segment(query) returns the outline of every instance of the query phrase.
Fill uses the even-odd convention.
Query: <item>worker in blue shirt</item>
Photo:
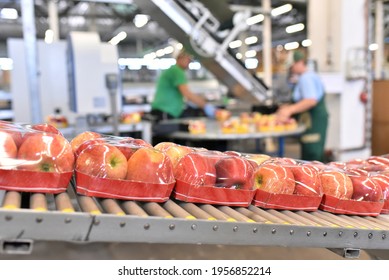
[[[313,160],[324,161],[324,153],[326,134],[328,123],[328,115],[325,103],[325,90],[319,76],[314,72],[308,69],[304,55],[300,52],[296,51],[293,56],[294,62],[291,69],[292,73],[298,76],[298,80],[293,89],[293,99],[294,103],[281,106],[276,113],[277,117],[281,120],[284,120],[294,116],[298,117],[299,122],[305,125],[306,131],[300,136],[301,150],[301,158],[304,160]]]

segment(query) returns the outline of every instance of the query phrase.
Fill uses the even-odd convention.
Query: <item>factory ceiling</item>
[[[53,1],[57,4],[59,23],[59,37],[65,40],[70,31],[97,31],[100,35],[101,40],[107,42],[121,31],[126,32],[127,36],[120,44],[122,46],[135,45],[141,42],[144,47],[151,47],[166,43],[170,36],[167,32],[160,27],[151,17],[147,24],[139,28],[134,25],[135,16],[142,13],[133,0],[91,1],[53,0],[34,0],[36,30],[38,38],[44,38],[46,30],[49,29],[49,22],[48,1]],[[298,23],[306,24],[306,0],[285,1],[277,0],[271,1],[272,9],[288,3],[292,4],[292,10],[287,13],[272,18],[272,35],[273,43],[282,44],[291,41],[303,41],[306,37],[306,27],[303,31],[292,34],[286,33],[285,28],[290,25]],[[0,0],[0,10],[9,8],[17,10],[17,18],[8,18],[0,13],[0,41],[5,42],[7,38],[19,38],[23,37],[21,0]],[[243,10],[250,10],[253,14],[261,11],[262,0],[229,0],[207,1],[200,1],[212,11],[215,2],[219,3],[218,7],[223,7],[227,10],[220,11],[215,9],[214,12],[225,15],[233,15]],[[248,35],[257,35],[259,39],[257,45],[261,44],[262,24],[255,24],[248,31]],[[221,23],[221,27],[228,31],[230,27],[227,20]],[[194,1],[185,0],[175,0],[184,5]]]

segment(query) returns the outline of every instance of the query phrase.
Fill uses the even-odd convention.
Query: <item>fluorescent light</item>
[[[127,36],[127,33],[123,31],[122,31],[119,33],[110,40],[109,43],[113,45],[117,45],[120,41],[124,40]]]
[[[135,14],[134,21],[133,19],[134,25],[138,28],[140,28],[144,26],[148,23],[149,19],[149,16],[142,14],[137,14],[136,16]]]
[[[292,10],[292,8],[293,8],[291,4],[287,4],[280,6],[276,8],[272,9],[271,14],[273,16],[277,16],[288,12]]]
[[[246,51],[245,56],[246,57],[248,58],[255,57],[257,53],[255,50],[248,50],[250,51]]]
[[[259,39],[255,36],[252,36],[245,39],[245,44],[249,45],[251,44],[255,44],[258,40]]]
[[[297,24],[288,26],[287,28],[286,26],[286,32],[288,33],[292,33],[304,30],[305,27],[303,23],[299,23]]]
[[[229,47],[233,49],[236,48],[240,47],[242,45],[242,41],[240,40],[237,40],[233,41],[229,43]]]
[[[13,60],[10,58],[0,57],[0,69],[3,70],[12,70],[13,66]]]
[[[256,15],[251,17],[246,20],[247,25],[252,25],[262,22],[264,19],[264,15],[260,14],[258,14]]]
[[[240,60],[240,59],[244,58],[243,57],[242,53],[237,53],[236,56],[236,58]]]
[[[12,8],[2,8],[0,11],[0,18],[7,19],[17,19],[18,17],[18,13],[16,9]]]
[[[379,47],[377,43],[373,43],[369,45],[369,49],[370,51],[374,51],[378,50]]]
[[[245,67],[248,69],[253,69],[257,68],[258,64],[258,60],[254,58],[248,58],[250,59],[246,59],[245,62]]]
[[[157,57],[160,57],[165,55],[164,49],[160,49],[156,51],[156,53]]]
[[[189,66],[188,66],[190,70],[199,70],[201,68],[201,64],[198,62],[190,62]]]
[[[297,49],[299,47],[299,43],[297,42],[288,42],[290,43],[286,43],[284,46],[285,50],[290,50]]]
[[[156,58],[157,56],[155,52],[154,52],[144,55],[144,59],[152,60]]]
[[[302,41],[302,46],[304,47],[308,47],[312,45],[312,41],[310,39],[306,39]]]
[[[172,46],[168,46],[164,48],[164,52],[165,54],[169,54],[174,52],[174,48]]]
[[[45,37],[44,39],[45,43],[49,44],[53,43],[54,38],[54,34],[53,30],[49,29],[48,30],[47,29],[45,33]]]
[[[177,45],[176,43],[176,49],[181,50],[183,48],[183,44],[182,43],[178,43]]]

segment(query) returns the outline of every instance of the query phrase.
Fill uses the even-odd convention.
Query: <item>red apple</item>
[[[240,157],[233,156],[235,157],[228,157],[220,159],[215,165],[217,181],[216,182],[218,187],[221,187],[237,189],[244,189],[249,190],[253,189],[254,184],[254,180],[253,173],[254,175],[254,170],[251,164],[246,160]]]
[[[153,146],[142,139],[135,139],[130,137],[126,137],[126,138],[120,140],[113,143],[112,144],[114,145],[126,156],[127,160],[140,148],[143,147],[151,147]]]
[[[323,191],[324,194],[330,195],[336,197],[340,199],[351,199],[353,192],[353,187],[351,179],[343,172],[332,170],[327,170],[319,173],[320,178]]]
[[[164,152],[169,148],[172,146],[178,145],[176,143],[172,142],[161,142],[157,144],[153,147],[156,149],[160,151]]]
[[[322,190],[321,183],[318,171],[315,168],[308,165],[298,165],[294,166],[290,166],[289,168],[293,173],[296,184],[294,194],[309,196],[318,196],[322,195]]]
[[[36,124],[31,126],[32,129],[49,133],[58,134],[62,135],[62,134],[57,128],[50,124],[44,123],[40,123],[42,124]]]
[[[78,148],[83,142],[94,139],[100,138],[103,136],[99,133],[90,131],[86,131],[79,134],[72,139],[70,143],[73,151],[75,154]]]
[[[78,147],[74,154],[75,154],[75,157],[78,157],[82,151],[88,147],[88,146],[98,144],[102,144],[107,142],[102,138],[97,138],[99,139],[95,139],[87,140],[80,145]]]
[[[285,165],[292,166],[297,164],[297,161],[295,159],[284,157],[273,157],[275,158],[271,158],[270,160],[272,163]]]
[[[165,154],[169,157],[173,165],[173,167],[176,166],[181,157],[182,157],[192,152],[192,150],[190,147],[179,145],[169,146],[165,151]]]
[[[367,163],[375,165],[382,165],[387,168],[389,168],[389,158],[378,156],[371,156],[367,159]]]
[[[351,199],[359,201],[379,201],[383,198],[382,191],[380,186],[374,183],[372,179],[365,175],[349,175],[350,180],[351,179],[353,186],[353,194]]]
[[[167,155],[160,151],[152,147],[141,147],[132,155],[128,161],[128,170],[126,179],[129,180],[139,182],[149,183],[168,184],[174,182],[173,167],[171,161]]]
[[[366,170],[362,168],[347,168],[346,171],[348,174],[359,175],[363,175],[368,176],[369,172]]]
[[[346,167],[346,163],[342,162],[330,162],[326,165],[330,166],[340,169],[346,169],[347,165]]]
[[[375,184],[379,186],[381,189],[384,201],[389,199],[389,175],[383,174],[375,174],[371,176],[371,178]]]
[[[12,136],[8,133],[0,130],[0,160],[6,158],[16,158],[17,154],[17,147],[14,141]],[[2,164],[0,163],[0,165],[4,165]]]
[[[53,172],[66,172],[73,171],[74,165],[74,155],[70,144],[63,136],[56,134],[38,133],[31,135],[24,140],[19,149],[17,157],[21,160],[26,160],[18,167],[21,169],[36,171]]]
[[[254,169],[255,170],[263,163],[271,159],[272,158],[268,155],[264,154],[244,154],[244,158],[248,160],[252,165]]]
[[[123,154],[115,147],[107,143],[99,143],[94,145],[90,145],[83,150],[79,155],[76,160],[76,170],[83,173],[87,174],[91,176],[113,179],[125,179],[127,174],[127,160]]]
[[[243,155],[242,154],[238,152],[234,151],[225,151],[224,154],[230,156],[235,156],[239,157]]]
[[[212,161],[210,161],[208,157],[200,153],[190,153],[180,159],[176,166],[174,168],[174,174],[176,179],[196,186],[213,186],[216,182],[216,173],[215,166]]]
[[[295,187],[295,180],[293,174],[291,170],[281,165],[272,163],[266,163],[261,165],[260,165],[256,171],[254,176],[255,180],[255,187],[262,190],[273,193],[293,194]]]
[[[15,124],[8,122],[4,121],[0,121],[0,131],[3,131],[11,135],[17,147],[21,147],[20,146],[23,141],[23,137],[21,132],[22,130],[22,128],[21,127]]]

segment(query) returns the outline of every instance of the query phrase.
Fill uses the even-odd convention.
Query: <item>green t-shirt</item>
[[[172,65],[168,70],[163,71],[157,83],[156,92],[152,104],[152,109],[156,109],[167,113],[177,118],[181,115],[184,109],[184,99],[178,88],[179,85],[187,84],[187,78],[183,69],[176,65]]]

